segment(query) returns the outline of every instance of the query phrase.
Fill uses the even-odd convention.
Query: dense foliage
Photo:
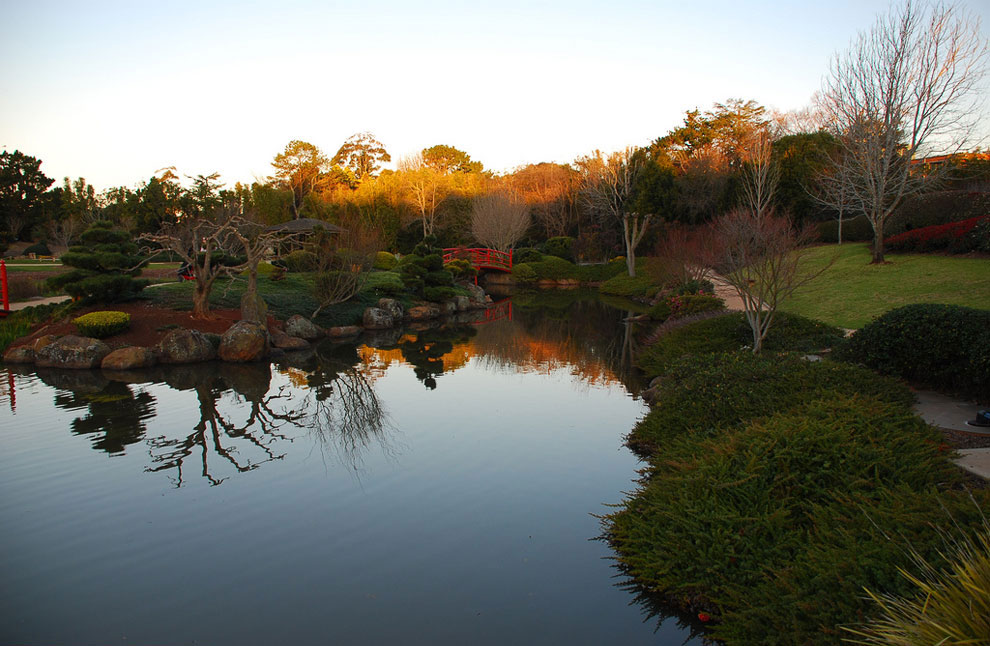
[[[138,246],[125,231],[112,228],[111,223],[101,221],[94,224],[80,236],[82,244],[72,247],[61,258],[63,264],[74,267],[73,271],[49,279],[49,285],[55,289],[62,289],[74,298],[89,302],[103,302],[108,303],[124,301],[134,298],[150,281],[134,278],[139,275],[145,259],[138,254]]]
[[[97,338],[106,338],[124,331],[130,327],[130,315],[124,312],[116,311],[94,311],[76,318],[72,321],[83,336]]]
[[[886,248],[890,251],[915,252],[946,251],[950,253],[964,253],[974,251],[981,251],[990,247],[990,216],[979,216],[952,223],[929,226],[904,232],[887,238],[884,243]]]
[[[990,311],[950,305],[926,304],[914,304],[893,310],[879,317],[859,330],[846,342],[837,349],[837,355],[845,360],[858,362],[885,374],[895,375],[919,384],[942,388],[953,388],[963,392],[985,396],[990,390]]]

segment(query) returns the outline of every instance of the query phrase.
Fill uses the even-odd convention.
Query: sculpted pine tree
[[[150,282],[143,279],[136,279],[147,259],[138,253],[138,247],[127,232],[113,228],[110,222],[98,221],[81,235],[81,244],[72,247],[61,258],[63,264],[76,268],[71,272],[49,279],[49,287],[63,290],[74,298],[86,302],[109,303],[125,301],[134,298]]]

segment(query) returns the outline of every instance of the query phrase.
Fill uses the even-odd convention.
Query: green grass
[[[67,315],[72,309],[73,303],[61,303],[28,307],[14,312],[4,318],[0,319],[0,355],[4,352],[13,341],[26,335],[34,325],[50,319],[57,320]]]
[[[846,328],[859,328],[877,316],[900,306],[917,303],[935,303],[959,305],[990,310],[990,259],[953,257],[929,254],[887,254],[888,265],[869,265],[870,253],[867,244],[848,244],[826,245],[810,250],[805,262],[809,270],[822,267],[834,257],[836,262],[811,283],[799,290],[781,306],[784,310]]]

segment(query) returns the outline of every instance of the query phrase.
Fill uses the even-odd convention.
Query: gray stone
[[[450,301],[446,301],[440,304],[440,310],[442,315],[449,315],[454,314],[457,310],[457,305],[456,301],[452,300]]]
[[[470,298],[466,296],[462,295],[458,295],[455,299],[456,309],[459,312],[467,311],[472,307]]]
[[[268,306],[261,295],[256,292],[253,294],[246,292],[241,298],[240,307],[240,312],[241,320],[253,322],[267,327]]]
[[[400,321],[403,317],[404,313],[404,309],[401,303],[395,299],[387,298],[383,298],[379,300],[377,307],[387,312],[392,317],[394,321]]]
[[[395,326],[395,320],[391,314],[383,309],[375,307],[369,307],[363,312],[362,323],[364,328],[372,330],[388,329]]]
[[[304,339],[292,336],[280,331],[276,331],[272,336],[272,345],[276,348],[287,350],[302,350],[310,347],[310,343]]]
[[[315,340],[325,335],[324,330],[301,315],[294,315],[286,321],[285,328],[285,332],[290,336],[304,339],[308,341]]]
[[[33,346],[34,351],[37,352],[41,350],[41,349],[55,341],[59,338],[59,335],[44,335],[39,337],[34,341]]]
[[[102,361],[111,351],[110,347],[101,341],[91,338],[72,335],[67,335],[43,347],[40,352],[36,352],[36,365],[40,367],[50,367],[72,369],[88,369],[99,367]]]
[[[359,334],[362,332],[363,328],[359,326],[354,325],[350,326],[342,326],[332,327],[327,330],[327,335],[334,338],[338,338],[354,336]]]
[[[101,368],[108,370],[128,370],[151,367],[157,364],[158,360],[157,356],[154,351],[146,347],[134,346],[129,346],[112,351],[101,361]]]
[[[261,325],[254,322],[241,320],[234,324],[222,335],[218,355],[223,361],[232,362],[249,362],[261,360],[266,357],[269,350],[269,344],[267,330]]]
[[[487,295],[484,289],[476,285],[469,284],[465,286],[470,293],[470,298],[473,303],[479,305],[485,305]]]
[[[162,340],[156,348],[161,363],[172,364],[181,364],[207,361],[216,358],[216,350],[213,344],[205,335],[196,330],[181,328],[170,331]]]
[[[435,304],[420,304],[412,307],[407,311],[405,317],[407,320],[416,321],[427,320],[437,318],[441,315],[441,309]]]
[[[7,363],[14,363],[31,364],[35,362],[36,354],[34,349],[28,345],[22,345],[9,348],[3,355],[3,361]]]

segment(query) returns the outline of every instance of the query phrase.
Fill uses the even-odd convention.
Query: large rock
[[[55,341],[61,336],[55,335],[46,334],[37,338],[34,343],[33,348],[35,352],[39,352],[41,349]]]
[[[443,315],[448,316],[456,313],[457,309],[457,304],[455,300],[449,300],[451,301],[446,301],[440,304],[440,310]]]
[[[379,300],[377,307],[387,312],[392,317],[394,321],[401,321],[404,315],[404,309],[401,303],[395,299],[387,298],[383,298]]]
[[[327,329],[327,335],[333,338],[338,338],[354,336],[359,334],[362,332],[363,328],[359,326],[354,325],[350,326],[344,326],[332,327]]]
[[[255,293],[245,292],[241,299],[240,306],[240,312],[241,320],[253,322],[265,326],[267,325],[268,307],[261,295],[256,292]]]
[[[261,360],[266,357],[269,350],[269,344],[267,331],[261,324],[242,320],[233,325],[222,335],[218,353],[219,357],[224,361],[231,362],[249,362]]]
[[[291,336],[281,331],[276,331],[272,336],[272,345],[276,348],[292,351],[295,350],[303,350],[310,347],[310,343],[304,339]]]
[[[315,340],[325,335],[324,330],[301,315],[294,315],[286,321],[285,328],[285,332],[290,336],[301,338],[310,341]]]
[[[438,318],[441,314],[440,307],[432,303],[430,304],[421,304],[411,307],[406,313],[405,317],[407,320],[414,321],[428,320]]]
[[[151,367],[157,364],[158,360],[156,353],[150,348],[135,346],[129,346],[112,351],[105,357],[101,363],[101,368],[108,370],[128,370]]]
[[[22,345],[13,347],[7,349],[3,356],[3,361],[7,363],[11,363],[30,364],[35,362],[36,354],[34,349],[28,345]]]
[[[181,328],[171,331],[159,344],[156,349],[161,363],[172,364],[182,364],[206,361],[216,358],[216,350],[213,344],[205,335],[196,330]]]
[[[476,285],[470,284],[464,285],[470,293],[470,297],[472,304],[479,307],[483,307],[488,301],[487,295],[484,289]]]
[[[72,369],[88,369],[99,367],[102,361],[111,351],[110,347],[101,341],[91,338],[72,335],[67,335],[43,347],[36,355],[36,365],[40,367],[48,367]]]
[[[388,329],[394,327],[395,323],[393,316],[383,309],[375,307],[370,307],[364,310],[362,322],[364,329],[375,330]]]
[[[456,310],[459,312],[470,310],[472,307],[471,299],[468,297],[463,295],[459,295],[455,297],[454,301],[456,305]]]

